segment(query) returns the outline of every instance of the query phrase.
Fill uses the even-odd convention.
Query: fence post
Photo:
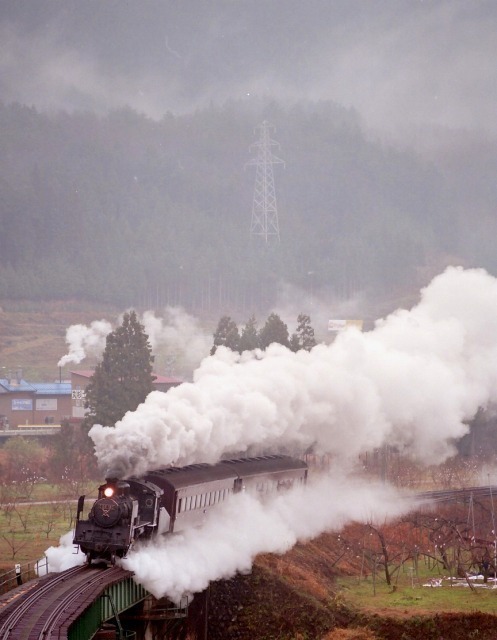
[[[16,563],[15,566],[15,570],[17,585],[22,585],[21,565],[18,563]]]

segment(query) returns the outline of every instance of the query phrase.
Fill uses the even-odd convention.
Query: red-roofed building
[[[72,405],[72,417],[82,419],[85,415],[85,410],[84,406],[86,393],[85,392],[87,386],[94,372],[93,370],[82,370],[80,371],[71,371]],[[154,389],[159,391],[166,392],[171,388],[181,384],[182,380],[172,377],[164,376],[153,373],[155,379],[153,383]]]

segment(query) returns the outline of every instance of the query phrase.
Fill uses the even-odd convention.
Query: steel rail
[[[36,610],[36,608],[41,606],[44,597],[49,597],[57,587],[68,581],[69,588],[74,589],[74,580],[77,576],[84,580],[88,579],[88,568],[79,566],[56,575],[42,584],[35,590],[27,594],[11,613],[6,614],[5,620],[0,628],[0,640],[8,640],[11,636],[17,638],[19,634],[11,635],[27,624],[29,624],[29,614]]]
[[[72,577],[81,571],[81,567],[75,567],[55,576],[49,580],[39,585],[37,589],[26,594],[11,613],[6,613],[4,621],[0,627],[0,640],[8,639],[12,630],[35,603],[52,590],[55,585],[59,584]]]
[[[53,608],[49,612],[46,620],[43,626],[37,633],[36,638],[48,640],[53,637],[60,638],[60,632],[64,625],[64,622],[68,622],[68,615],[65,616],[65,620],[61,620],[62,616],[66,613],[69,606],[74,604],[83,598],[86,592],[93,588],[97,581],[105,585],[114,581],[114,577],[122,573],[120,568],[114,567],[111,569],[103,570],[99,569],[92,580],[88,580],[87,585],[79,586],[75,586],[64,596],[56,602]],[[58,634],[53,636],[54,629]]]

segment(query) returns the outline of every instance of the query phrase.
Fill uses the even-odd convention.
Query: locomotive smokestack
[[[106,472],[105,477],[105,481],[108,483],[116,483],[120,480],[122,479],[123,473],[115,469],[111,469]]]

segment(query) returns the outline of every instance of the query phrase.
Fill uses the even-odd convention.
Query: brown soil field
[[[89,324],[95,320],[106,319],[114,323],[121,311],[111,306],[106,307],[102,305],[96,306],[78,301],[36,302],[0,301],[0,377],[4,377],[8,371],[16,372],[21,369],[24,379],[35,382],[58,380],[61,373],[63,378],[67,378],[69,369],[59,371],[57,364],[61,357],[67,353],[67,346],[65,341],[66,329],[73,324]]]

